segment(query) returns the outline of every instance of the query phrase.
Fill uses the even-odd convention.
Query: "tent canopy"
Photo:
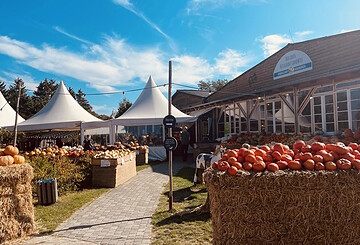
[[[150,76],[147,83],[145,87],[140,95],[134,103],[124,114],[117,118],[111,121],[113,125],[133,126],[152,125],[160,125],[163,123],[163,119],[168,113],[168,101],[157,86],[153,80],[151,76]],[[175,118],[178,123],[191,121],[192,117],[182,112],[172,105],[171,109],[171,113]]]
[[[15,111],[9,104],[6,100],[2,93],[0,91],[0,127],[13,126],[15,123],[15,119],[16,113]],[[18,123],[25,121],[19,114],[18,116]]]
[[[23,122],[18,125],[18,130],[22,131],[45,130],[50,129],[54,130],[58,129],[75,130],[79,130],[82,122],[93,121],[101,121],[101,120],[92,115],[82,108],[71,95],[67,89],[64,83],[61,81],[60,85],[51,99],[40,111],[33,116],[27,120]]]

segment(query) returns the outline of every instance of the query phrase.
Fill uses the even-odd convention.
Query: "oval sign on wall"
[[[305,53],[301,51],[297,50],[292,50],[281,57],[276,66],[273,74],[273,78],[274,80],[296,74],[310,70],[312,70],[312,62],[309,56]]]

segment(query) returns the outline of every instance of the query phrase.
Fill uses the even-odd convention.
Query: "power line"
[[[213,92],[216,93],[230,94],[235,95],[258,95],[255,93],[245,93],[233,92],[229,92],[218,90],[219,91],[215,91]],[[191,88],[197,91],[206,91],[208,90],[202,90],[198,88],[188,85],[179,84],[177,83],[173,83],[173,85],[176,85],[182,87]],[[211,94],[213,91],[209,91]]]

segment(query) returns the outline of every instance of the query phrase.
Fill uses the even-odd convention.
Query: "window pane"
[[[331,95],[326,95],[325,98],[325,102],[326,104],[333,103],[333,96]]]
[[[268,133],[273,133],[273,127],[272,126],[268,126]]]
[[[359,81],[355,81],[342,83],[336,85],[336,88],[340,88],[344,87],[349,86],[359,85],[360,83],[360,79]]]
[[[360,129],[360,121],[352,121],[352,130],[355,130],[353,131]]]
[[[306,105],[304,111],[303,109],[302,115],[310,115],[311,113],[310,107],[310,103],[306,103],[308,104]]]
[[[352,120],[360,120],[360,111],[352,111]]]
[[[326,131],[329,132],[334,132],[334,124],[332,123],[330,124],[326,124]]]
[[[314,105],[320,105],[321,103],[321,97],[315,97],[314,100]]]
[[[315,124],[315,131],[321,131],[322,129],[322,124]]]
[[[338,105],[337,109],[339,110],[337,111],[346,111],[347,109],[347,102],[341,102],[337,103]]]
[[[333,104],[330,104],[325,106],[326,108],[326,113],[333,113]]]
[[[318,106],[314,106],[314,113],[317,114],[321,114],[321,107],[319,104]]]
[[[246,124],[247,123],[241,123],[241,131],[247,131]]]
[[[321,123],[322,121],[322,116],[320,115],[315,115],[315,123]]]
[[[338,119],[339,121],[343,121],[348,120],[348,113],[346,112],[339,112],[338,115]]]
[[[294,124],[285,124],[285,131],[286,133],[290,133],[294,132]]]
[[[281,103],[282,102],[279,101],[275,102],[275,109],[279,110],[280,108],[281,110]]]
[[[338,122],[338,129],[340,130],[344,130],[348,128],[348,122]]]
[[[315,93],[321,93],[328,92],[333,90],[333,86],[328,86],[324,87],[321,87],[316,90]]]
[[[281,133],[282,131],[282,126],[281,125],[277,125],[276,127],[276,131],[277,133]]]
[[[360,88],[356,89],[353,89],[350,91],[351,95],[351,100],[358,99],[360,99]]]
[[[250,123],[250,131],[258,131],[258,121],[256,120],[251,120]]]
[[[334,115],[332,114],[326,114],[326,122],[334,122]]]
[[[351,101],[351,108],[352,110],[356,110],[360,109],[360,100],[354,100],[356,101]]]
[[[338,103],[340,101],[346,101],[347,99],[347,95],[346,91],[340,91],[342,92],[338,92],[337,95],[337,99]]]

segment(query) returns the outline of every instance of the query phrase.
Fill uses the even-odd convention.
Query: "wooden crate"
[[[134,151],[136,152],[136,165],[143,165],[148,164],[148,155],[149,151],[148,149],[146,150],[138,150]]]
[[[131,155],[128,155],[122,158],[116,159],[92,159],[92,185],[95,187],[108,187],[113,188],[125,182],[130,179],[136,175],[136,157],[135,153],[131,153]]]

